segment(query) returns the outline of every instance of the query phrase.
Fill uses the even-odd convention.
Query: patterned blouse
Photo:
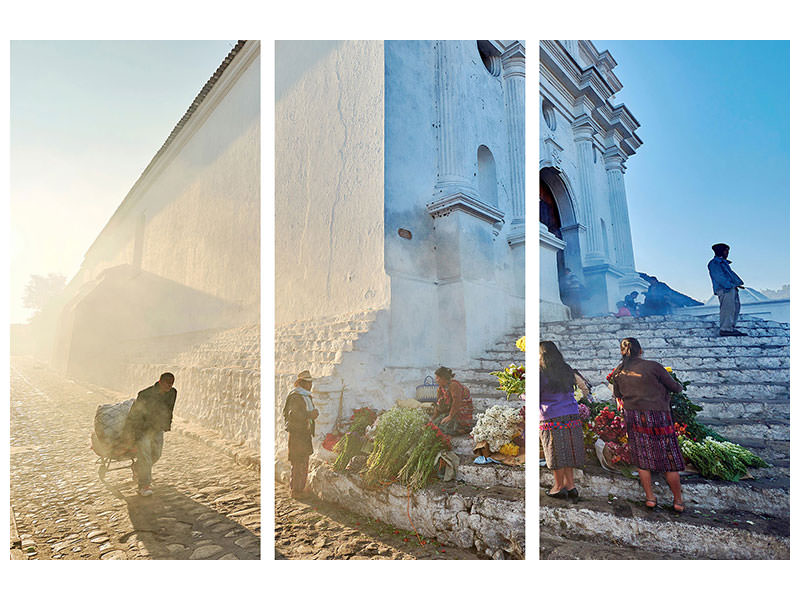
[[[437,412],[440,414],[446,414],[453,418],[462,426],[468,426],[472,424],[473,412],[473,405],[469,389],[459,382],[452,378],[447,388],[439,386],[437,394]]]

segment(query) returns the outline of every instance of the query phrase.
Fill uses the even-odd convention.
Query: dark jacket
[[[614,396],[622,400],[625,409],[670,412],[670,393],[683,391],[682,386],[674,380],[662,365],[654,361],[637,358],[630,361],[628,368],[616,372],[613,379]]]
[[[312,437],[315,432],[315,421],[309,416],[313,413],[307,410],[306,403],[302,395],[294,390],[287,397],[283,408],[284,423],[289,434],[288,447],[289,462],[302,461],[313,453]]]
[[[158,390],[158,382],[152,386],[140,391],[129,412],[125,426],[125,432],[135,440],[140,439],[147,430],[164,431],[170,431],[177,391],[174,387],[164,394]]]
[[[708,268],[712,283],[713,291],[716,296],[722,293],[743,285],[743,280],[730,268],[730,261],[722,257],[714,257],[708,264]]]

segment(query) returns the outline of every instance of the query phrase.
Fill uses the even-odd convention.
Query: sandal
[[[650,510],[654,510],[657,506],[657,500],[658,499],[655,498],[651,499],[646,499],[645,502],[645,507],[649,509]]]
[[[683,513],[685,509],[685,507],[683,503],[673,502],[673,506],[672,508],[673,512],[674,512],[679,515]]]

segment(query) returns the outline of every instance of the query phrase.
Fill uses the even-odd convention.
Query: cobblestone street
[[[311,495],[308,499],[293,499],[289,497],[287,486],[278,483],[275,487],[275,559],[403,560],[427,559],[438,560],[461,559],[474,560],[484,558],[471,551],[439,544],[434,540],[423,538],[418,539],[415,533],[347,511],[336,505],[324,502]]]
[[[90,440],[96,406],[118,400],[103,396],[98,390],[67,380],[30,359],[13,357],[11,365],[10,498],[23,553],[30,559],[258,559],[260,555],[260,472],[237,465],[231,458],[197,440],[174,431],[166,433],[162,458],[153,468],[153,497],[139,497],[129,469],[109,472],[101,482]],[[179,404],[181,400],[180,381],[176,382]],[[143,380],[142,389],[152,383]]]

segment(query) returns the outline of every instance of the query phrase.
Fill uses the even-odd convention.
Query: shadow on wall
[[[276,66],[275,73],[275,98],[278,102],[288,90],[320,61],[342,45],[342,41],[275,41]],[[283,66],[279,61],[287,61]]]
[[[112,388],[121,372],[124,341],[236,325],[241,321],[242,308],[199,291],[127,265],[106,269],[96,281],[85,286],[74,299],[65,306],[60,318],[53,363],[54,367],[70,376]]]

